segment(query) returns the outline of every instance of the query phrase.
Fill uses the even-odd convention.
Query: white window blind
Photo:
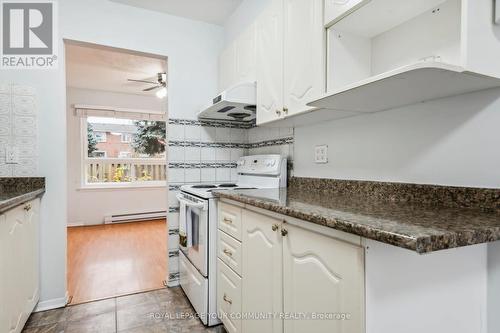
[[[119,118],[126,119],[145,120],[162,121],[166,121],[167,119],[166,113],[164,111],[150,110],[135,109],[125,108],[106,106],[88,105],[80,104],[75,104],[74,107],[77,117],[96,117]]]

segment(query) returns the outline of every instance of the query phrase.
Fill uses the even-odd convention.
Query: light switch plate
[[[5,157],[5,163],[8,164],[18,164],[19,162],[19,149],[16,147],[11,147],[7,146],[5,149],[6,156]]]
[[[328,163],[328,146],[326,145],[319,145],[315,147],[315,163],[319,164],[323,164]]]

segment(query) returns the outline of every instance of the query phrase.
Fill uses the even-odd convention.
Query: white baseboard
[[[38,303],[33,311],[34,312],[39,312],[58,308],[65,307],[68,301],[69,296],[67,291],[65,297],[47,300],[38,302]]]

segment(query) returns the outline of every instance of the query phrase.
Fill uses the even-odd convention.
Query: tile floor
[[[23,331],[25,333],[111,333],[116,332],[139,333],[155,333],[159,332],[176,333],[197,333],[201,332],[226,333],[222,326],[210,328],[205,328],[199,319],[192,317],[195,313],[189,302],[181,289],[177,288],[167,288],[154,291],[114,298],[72,306],[64,308],[35,313],[31,315]]]

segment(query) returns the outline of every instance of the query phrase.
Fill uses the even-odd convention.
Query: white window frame
[[[131,133],[121,133],[121,143],[132,143],[133,139],[132,137],[133,137]],[[124,137],[128,136],[129,136],[130,140],[124,140]]]
[[[167,180],[163,181],[145,181],[98,183],[87,183],[86,179],[87,163],[104,158],[96,158],[88,157],[88,144],[87,125],[88,127],[87,117],[81,117],[81,132],[80,136],[81,140],[81,158],[80,163],[81,173],[80,171],[81,184],[79,190],[117,189],[141,189],[165,187],[167,186]],[[167,167],[167,158],[165,155],[164,159],[155,159],[151,158],[143,159],[139,158],[113,159],[116,163],[125,162],[125,160],[129,160],[141,162],[145,164],[152,163],[164,162]]]

